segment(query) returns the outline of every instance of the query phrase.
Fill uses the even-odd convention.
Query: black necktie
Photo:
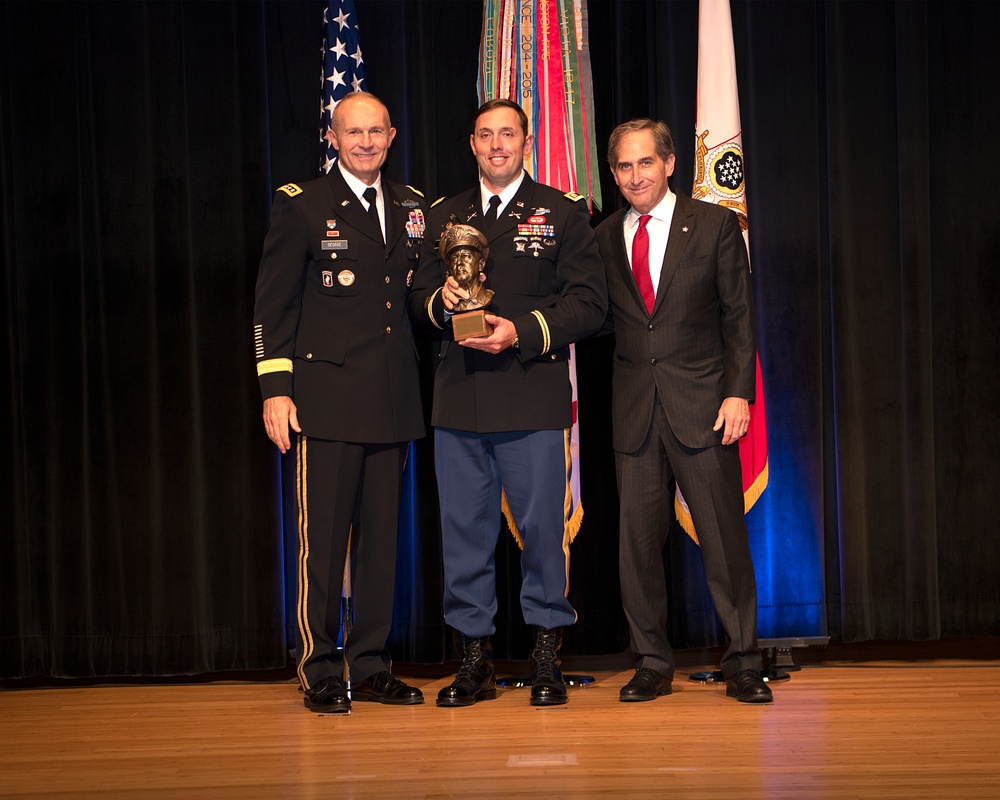
[[[368,213],[374,222],[380,237],[384,242],[381,224],[376,203],[377,195],[377,190],[373,187],[368,187],[363,193],[364,198],[369,204]]]
[[[492,195],[489,201],[488,208],[485,214],[485,226],[488,230],[496,220],[498,216],[498,212],[501,201],[500,197],[497,195]]]

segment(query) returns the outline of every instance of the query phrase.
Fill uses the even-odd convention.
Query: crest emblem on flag
[[[710,149],[706,146],[705,141],[710,132],[706,130],[696,137],[695,169],[695,187],[691,195],[696,199],[705,200],[730,208],[737,213],[742,231],[748,230],[747,209],[745,198],[745,183],[743,154],[739,137],[722,143]]]

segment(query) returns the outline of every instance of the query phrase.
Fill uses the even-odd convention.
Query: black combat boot
[[[536,628],[534,648],[531,657],[533,665],[531,697],[530,704],[536,706],[560,705],[567,703],[567,691],[559,665],[559,655],[562,639],[561,629]]]
[[[439,692],[436,703],[440,707],[470,706],[481,700],[491,700],[496,698],[495,677],[492,655],[492,647],[488,637],[472,638],[462,636],[464,650],[463,661],[454,681]]]

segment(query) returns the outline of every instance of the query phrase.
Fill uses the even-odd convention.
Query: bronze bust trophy
[[[470,225],[452,224],[443,231],[439,244],[439,252],[448,265],[448,273],[469,295],[468,299],[461,299],[456,303],[452,317],[452,329],[455,340],[489,336],[493,329],[485,320],[485,312],[495,292],[483,287],[483,272],[489,252],[488,242],[483,234]]]

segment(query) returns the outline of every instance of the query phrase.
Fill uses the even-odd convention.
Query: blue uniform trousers
[[[521,556],[522,587],[520,602],[526,624],[551,629],[572,624],[577,617],[568,599],[569,571],[569,517],[570,511],[568,430],[553,430],[481,433],[435,428],[435,461],[441,510],[445,586],[444,609],[447,623],[468,637],[482,637],[495,633],[494,618],[498,607],[495,582],[495,552],[501,525],[501,489],[505,493],[524,547]]]

